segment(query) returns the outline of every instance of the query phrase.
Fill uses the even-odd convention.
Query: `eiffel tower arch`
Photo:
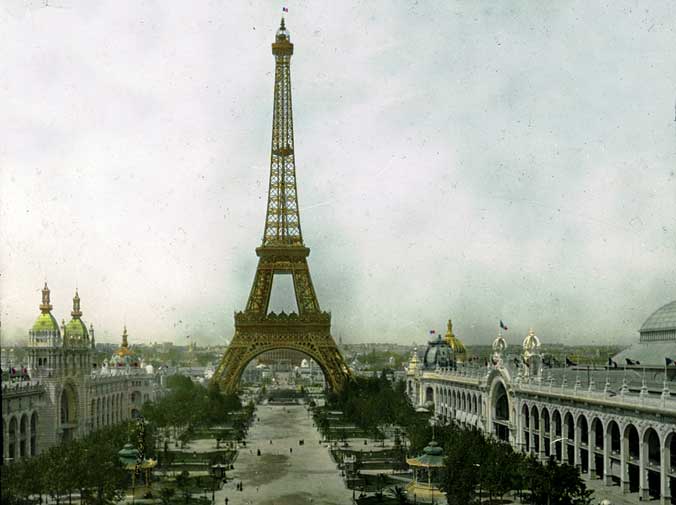
[[[303,352],[319,364],[331,389],[339,390],[350,377],[350,372],[331,335],[331,314],[321,310],[313,285],[307,260],[311,250],[303,244],[297,196],[291,95],[290,60],[294,48],[283,18],[271,50],[275,58],[274,102],[269,186],[266,217],[262,245],[255,250],[259,260],[250,294],[244,311],[235,313],[235,334],[212,379],[225,392],[235,392],[246,364],[264,352],[279,349],[288,349]],[[289,314],[268,312],[274,276],[291,274],[298,312]]]

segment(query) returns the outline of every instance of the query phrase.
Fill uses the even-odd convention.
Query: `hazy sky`
[[[333,334],[349,341],[423,342],[430,328],[441,330],[451,316],[458,335],[470,344],[491,342],[500,317],[510,326],[507,339],[516,343],[532,325],[545,343],[629,343],[651,311],[676,298],[676,4],[672,2],[365,2],[288,2],[287,24],[295,47],[292,70],[298,188],[304,239],[312,251],[309,262],[321,307],[332,312]],[[126,321],[132,342],[170,340],[185,343],[186,334],[205,342],[223,342],[233,334],[233,312],[244,308],[258,260],[254,252],[262,237],[269,165],[274,60],[270,50],[283,2],[5,0],[0,8],[0,211],[0,296],[4,339],[25,335],[38,313],[42,283],[49,281],[56,318],[69,320],[74,289],[78,285],[86,324],[94,323],[98,340],[117,341]]]

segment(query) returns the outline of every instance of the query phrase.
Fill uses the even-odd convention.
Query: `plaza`
[[[263,404],[258,407],[256,414],[258,418],[250,430],[245,448],[241,448],[233,471],[228,473],[228,482],[216,495],[216,503],[224,504],[227,496],[229,505],[299,505],[303,504],[342,505],[351,501],[351,493],[345,486],[325,444],[321,443],[321,436],[314,427],[305,407],[301,405],[271,406]],[[243,485],[243,491],[237,491],[235,485],[241,481]],[[304,440],[303,445],[299,445],[299,440]]]

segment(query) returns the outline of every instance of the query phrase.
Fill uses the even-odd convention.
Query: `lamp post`
[[[215,503],[215,490],[218,480],[225,481],[226,479],[226,465],[219,463],[211,466],[211,471],[213,480],[212,493],[212,503]]]
[[[478,471],[479,479],[479,501],[481,504],[482,499],[482,495],[481,478],[481,465],[478,463],[474,463],[473,466],[477,467]]]

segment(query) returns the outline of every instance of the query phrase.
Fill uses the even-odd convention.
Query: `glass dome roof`
[[[663,306],[653,313],[644,323],[639,332],[669,330],[676,330],[676,300]]]

